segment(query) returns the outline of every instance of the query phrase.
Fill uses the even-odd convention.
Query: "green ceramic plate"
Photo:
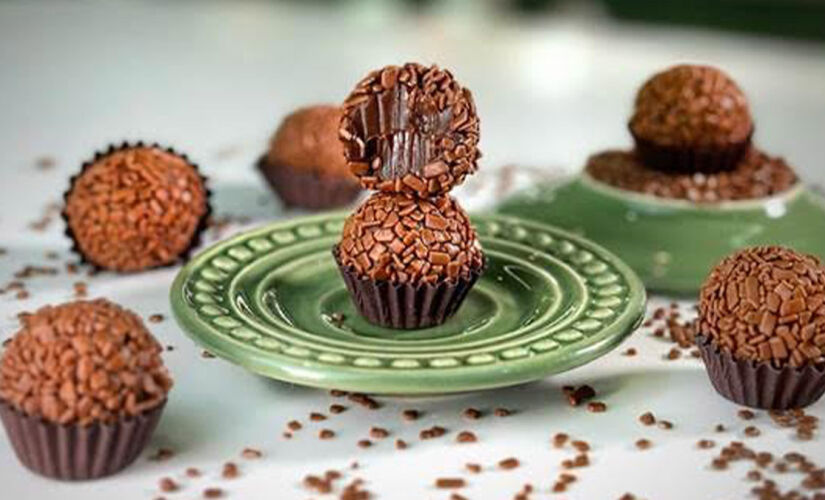
[[[652,291],[695,297],[711,268],[725,256],[743,247],[770,244],[781,244],[825,258],[825,199],[801,185],[779,196],[753,201],[740,201],[701,205],[681,200],[668,200],[617,189],[583,175],[577,178],[537,187],[520,194],[500,205],[496,211],[564,228],[587,237],[609,249],[630,265]]]
[[[181,327],[198,343],[216,355],[265,376],[309,386],[375,393],[411,394],[459,392],[512,385],[537,379],[586,363],[613,349],[636,327],[643,313],[645,294],[641,282],[630,269],[609,252],[584,239],[544,225],[502,216],[473,218],[488,259],[488,268],[455,316],[439,327],[409,331],[386,329],[368,323],[356,313],[330,252],[343,227],[344,213],[289,220],[234,237],[201,252],[178,275],[171,289],[172,309]],[[342,313],[344,322],[335,320]]]

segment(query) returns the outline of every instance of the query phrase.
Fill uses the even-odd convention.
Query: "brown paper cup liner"
[[[257,167],[273,190],[288,207],[295,207],[313,210],[322,210],[342,207],[351,204],[362,191],[354,177],[324,176],[287,165],[274,165],[269,163],[265,154],[257,161]]]
[[[88,160],[83,163],[79,172],[70,178],[69,187],[63,194],[63,207],[61,214],[65,228],[64,234],[71,240],[71,250],[80,257],[81,263],[90,265],[96,270],[104,270],[105,268],[90,260],[83,253],[69,224],[65,210],[67,198],[74,187],[75,182],[85,171],[91,165],[101,158],[121,150],[139,147],[152,147],[164,150],[183,159],[195,169],[205,188],[206,200],[206,210],[193,234],[188,248],[182,252],[175,261],[157,267],[167,267],[175,265],[180,261],[187,260],[192,251],[200,245],[204,231],[207,229],[212,212],[211,199],[211,191],[208,187],[208,178],[201,174],[198,165],[190,160],[187,155],[176,151],[172,148],[162,146],[157,143],[146,143],[139,141],[132,143],[125,141],[120,144],[111,144],[104,150],[96,151],[92,159]]]
[[[461,277],[454,281],[445,281],[435,284],[395,284],[388,281],[378,281],[358,276],[355,270],[351,267],[341,265],[336,247],[333,252],[341,274],[351,295],[354,304],[362,316],[372,323],[385,327],[400,329],[418,329],[440,325],[452,316],[459,308],[472,287],[483,272],[483,268],[475,271],[466,277]]]
[[[697,334],[696,342],[705,364],[710,381],[717,392],[727,399],[741,405],[760,409],[783,410],[806,407],[816,402],[825,392],[825,365],[810,364],[799,368],[788,366],[777,368],[771,362],[737,359],[726,350],[721,350],[708,338]]]
[[[51,478],[63,480],[86,480],[104,477],[118,472],[132,463],[145,448],[159,420],[165,406],[165,402],[137,417],[127,418],[113,424],[63,425],[26,415],[4,402],[0,402],[0,415],[10,442],[20,462],[35,473]]]
[[[740,161],[750,147],[752,132],[743,141],[726,146],[699,148],[684,148],[672,146],[664,146],[638,136],[631,130],[631,134],[635,142],[637,153],[644,164],[649,167],[663,172],[682,173],[692,173],[696,172],[711,173],[733,170]]]

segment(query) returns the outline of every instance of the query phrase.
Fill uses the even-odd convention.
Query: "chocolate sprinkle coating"
[[[779,367],[789,365],[793,367],[825,362],[825,269],[817,257],[801,254],[787,248],[775,246],[762,246],[742,250],[726,258],[714,268],[701,289],[698,322],[700,333],[710,338],[716,347],[728,351],[736,358],[770,362]]]
[[[59,424],[113,423],[121,418],[139,415],[164,403],[173,383],[161,359],[162,347],[146,329],[138,315],[104,299],[91,301],[75,301],[56,306],[45,306],[22,320],[23,325],[6,348],[0,361],[0,398],[27,415],[40,417]]]
[[[342,239],[337,248],[339,263],[343,266],[352,268],[360,275],[378,281],[389,281],[393,283],[434,283],[441,280],[454,280],[460,277],[467,277],[483,267],[484,260],[480,244],[467,216],[455,200],[448,196],[420,199],[404,194],[378,192],[369,197],[345,222]]]
[[[471,92],[458,83],[450,72],[435,65],[428,67],[415,63],[408,63],[402,66],[388,66],[370,73],[358,83],[343,105],[344,111],[339,133],[351,171],[359,177],[363,187],[374,190],[412,193],[422,197],[447,193],[477,169],[479,132],[479,122]]]
[[[799,180],[792,169],[782,158],[769,156],[755,148],[750,148],[743,159],[737,164],[733,170],[714,173],[671,173],[652,169],[643,164],[637,155],[630,151],[610,150],[593,155],[588,160],[585,171],[594,179],[617,188],[671,199],[682,199],[700,203],[711,203],[723,201],[755,199],[779,194],[795,186]]]
[[[111,148],[84,165],[80,174],[73,178],[69,190],[66,194],[63,215],[67,223],[67,233],[74,241],[76,249],[85,260],[98,267],[118,271],[137,271],[172,264],[184,256],[196,242],[206,223],[210,210],[208,202],[209,193],[196,167],[185,157],[170,150],[139,143],[133,146],[125,144],[119,148]]]
[[[693,147],[723,146],[746,141],[752,132],[753,125],[746,97],[734,81],[722,71],[711,66],[691,65],[678,65],[656,74],[645,83],[637,94],[634,113],[629,124],[631,131],[637,136],[662,146]]]

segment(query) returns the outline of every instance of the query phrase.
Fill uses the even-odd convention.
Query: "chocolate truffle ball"
[[[67,222],[69,236],[74,240],[76,249],[86,261],[98,267],[118,271],[138,271],[174,263],[188,252],[205,226],[209,212],[207,188],[196,167],[183,156],[157,146],[129,145],[125,144],[119,148],[113,148],[85,164],[80,174],[73,179],[65,198],[64,217]]]
[[[97,422],[112,423],[122,418],[137,416],[162,404],[173,383],[161,359],[161,347],[147,330],[137,315],[103,299],[91,301],[78,301],[55,306],[46,306],[23,318],[21,330],[16,333],[7,346],[0,361],[0,399],[30,416],[42,417],[48,421],[63,424],[77,423],[84,425]]]
[[[726,258],[714,268],[701,289],[698,321],[699,333],[711,339],[716,346],[733,354],[734,358],[773,362],[777,366],[789,365],[793,367],[825,361],[825,269],[817,257],[801,254],[787,248],[775,246],[763,246],[742,250]]]
[[[750,141],[753,125],[746,97],[734,81],[719,69],[710,66],[678,65],[655,75],[645,83],[637,94],[634,111],[629,126],[644,160],[651,167],[665,170],[713,171],[729,169],[740,159]]]
[[[351,170],[358,177],[365,188],[386,191],[412,193],[422,197],[446,193],[464,180],[467,175],[476,171],[480,153],[477,147],[479,139],[479,121],[471,93],[457,82],[449,71],[433,66],[427,67],[413,62],[400,66],[389,66],[370,73],[356,87],[344,103],[344,114],[339,132]]]
[[[625,190],[648,194],[662,198],[681,199],[699,203],[712,203],[724,201],[756,199],[774,195],[784,192],[796,185],[798,179],[791,167],[782,158],[769,156],[755,148],[751,148],[733,170],[713,173],[668,173],[648,168],[642,163],[637,154],[631,151],[607,151],[591,156],[588,160],[585,170],[590,177],[606,184]]]
[[[378,281],[386,280],[397,283],[432,283],[466,277],[483,267],[483,257],[479,241],[467,215],[451,197],[445,196],[422,199],[400,193],[389,193],[379,192],[374,194],[346,220],[341,241],[337,248],[337,256],[341,265],[350,266],[360,275]]]
[[[271,139],[269,150],[257,165],[268,183],[286,205],[312,209],[325,209],[343,206],[353,201],[361,191],[358,181],[350,172],[338,134],[342,114],[340,107],[331,105],[317,105],[300,109],[288,115],[282,122]]]
[[[344,156],[343,146],[338,138],[338,131],[341,119],[341,109],[336,105],[318,105],[300,109],[288,115],[282,122],[271,139],[267,159],[272,164],[288,165],[296,169],[311,171],[321,175],[339,176],[350,179],[355,183],[355,178],[350,174],[348,164]]]

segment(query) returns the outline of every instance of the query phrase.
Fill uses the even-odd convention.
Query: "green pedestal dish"
[[[498,212],[557,226],[587,237],[609,249],[631,266],[651,291],[694,297],[712,267],[725,256],[742,247],[770,244],[780,244],[825,258],[825,199],[801,185],[777,196],[758,200],[724,202],[716,204],[696,204],[682,200],[669,200],[613,188],[583,174],[576,178],[536,187],[507,200],[497,208]]]
[[[356,314],[330,251],[340,237],[344,213],[289,220],[239,235],[204,250],[179,272],[170,294],[175,317],[186,333],[212,353],[262,375],[309,386],[375,393],[408,394],[448,393],[506,386],[530,381],[586,363],[616,347],[637,326],[643,315],[645,293],[641,282],[627,266],[604,249],[584,239],[544,225],[503,216],[481,216],[472,218],[488,259],[488,267],[454,317],[438,327],[416,330],[393,330],[370,324]]]

